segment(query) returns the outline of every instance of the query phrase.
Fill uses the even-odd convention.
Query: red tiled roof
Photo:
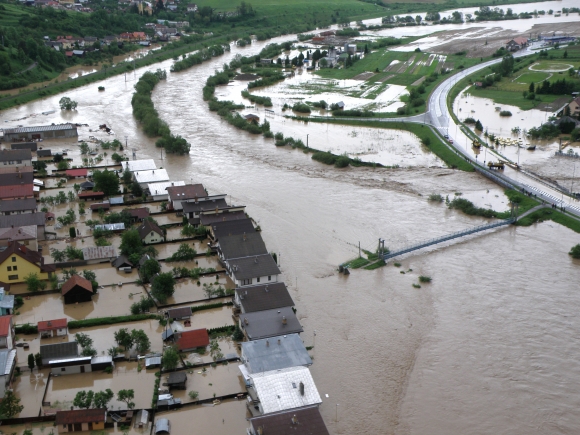
[[[84,409],[68,411],[60,411],[56,413],[56,425],[65,425],[79,423],[87,423],[94,422],[92,423],[104,422],[106,418],[106,410],[101,408],[95,409]]]
[[[92,285],[90,281],[78,275],[74,275],[70,278],[64,283],[61,289],[62,296],[67,293],[77,285],[86,290],[93,293]]]
[[[12,317],[11,315],[7,315],[5,316],[0,316],[0,336],[2,337],[6,337],[11,334],[10,333],[10,326]]]
[[[61,318],[63,319],[58,319],[45,321],[41,321],[37,323],[37,327],[39,332],[45,331],[49,331],[63,328],[67,327],[68,321],[66,318]]]
[[[86,177],[88,173],[87,169],[85,168],[79,168],[77,169],[70,169],[66,170],[66,175],[69,176],[73,177],[82,176]]]
[[[5,250],[0,252],[0,264],[4,263],[10,256],[15,254],[19,256],[30,263],[34,264],[40,268],[44,272],[55,271],[55,267],[54,264],[43,264],[44,260],[42,256],[39,252],[32,250],[23,245],[16,242],[9,242],[8,246]]]
[[[207,329],[198,329],[196,330],[186,331],[182,332],[180,337],[177,342],[179,350],[190,349],[201,347],[209,345],[209,337]]]
[[[0,186],[0,199],[16,198],[23,197],[33,197],[33,184],[23,184],[25,185],[20,185]]]
[[[515,43],[522,45],[522,44],[526,44],[528,41],[528,39],[524,37],[517,37],[513,39]]]
[[[91,198],[89,197],[98,198],[104,197],[104,193],[103,192],[85,191],[87,192],[82,192],[78,194],[78,197],[81,198]]]

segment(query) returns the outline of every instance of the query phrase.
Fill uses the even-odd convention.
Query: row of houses
[[[268,251],[259,231],[254,226],[252,220],[242,211],[244,218],[214,221],[208,227],[212,248],[216,250],[220,261],[236,285],[233,301],[239,327],[243,331],[245,340],[241,345],[241,363],[239,369],[244,379],[247,391],[247,407],[252,416],[249,420],[248,433],[252,435],[268,433],[317,434],[329,434],[318,408],[322,401],[309,369],[312,360],[300,336],[303,329],[295,313],[294,302],[281,276],[281,272],[273,257]],[[228,207],[224,197],[204,202],[198,201],[183,202],[179,205],[192,224],[202,224],[194,219],[203,219],[203,213],[214,208],[216,213]]]

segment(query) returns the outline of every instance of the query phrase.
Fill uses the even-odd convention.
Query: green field
[[[21,6],[14,5],[2,3],[4,9],[0,11],[0,26],[14,26],[18,25],[19,20],[22,16],[27,15],[31,15]]]
[[[539,72],[525,72],[511,81],[520,84],[529,84],[533,83],[537,84],[549,78],[551,74],[547,73]]]
[[[553,71],[557,72],[562,71],[566,71],[570,68],[574,66],[572,63],[567,63],[565,59],[561,62],[552,61],[544,60],[537,62],[530,66],[530,70],[535,71],[544,71],[549,72]]]

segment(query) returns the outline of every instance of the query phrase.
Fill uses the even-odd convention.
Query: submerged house
[[[241,359],[246,372],[250,374],[287,368],[302,366],[307,367],[312,365],[312,360],[301,339],[298,334],[288,334],[275,337],[245,342],[242,343]],[[245,371],[240,367],[243,373]]]
[[[298,409],[294,409],[287,411],[283,411],[255,417],[249,419],[248,435],[263,435],[271,433],[277,435],[329,435],[329,432],[320,413],[318,406],[314,405]]]
[[[68,332],[68,321],[65,317],[60,319],[51,320],[45,321],[41,321],[37,323],[37,328],[41,338],[48,338],[60,336],[66,336]]]
[[[107,411],[103,408],[98,408],[96,409],[85,409],[66,411],[58,411],[56,414],[55,425],[59,434],[62,433],[103,430],[105,429],[105,424]]]

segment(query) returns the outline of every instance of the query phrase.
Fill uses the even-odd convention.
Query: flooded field
[[[136,392],[134,400],[137,409],[150,408],[155,380],[155,373],[144,369],[139,371],[136,362],[115,363],[115,368],[110,375],[102,371],[97,372],[73,374],[55,377],[51,377],[45,401],[50,402],[50,409],[69,409],[77,392],[83,390],[103,391],[109,387],[115,393],[115,397],[108,405],[109,410],[127,409],[125,403],[116,400],[116,393],[122,389],[132,389]]]
[[[100,96],[93,86],[81,87],[66,94],[80,103],[77,112],[48,115],[45,123],[69,121],[112,125],[117,137],[129,136],[129,146],[136,146],[138,158],[151,158],[183,179],[202,183],[212,192],[228,192],[236,203],[247,204],[248,212],[261,227],[268,249],[279,254],[282,271],[298,310],[297,314],[305,330],[301,336],[316,358],[311,370],[323,401],[321,412],[332,434],[348,434],[359,430],[363,421],[366,432],[376,434],[447,433],[492,433],[500,427],[514,435],[538,435],[553,431],[572,434],[580,424],[576,394],[580,356],[576,331],[580,326],[576,312],[580,304],[576,283],[580,278],[579,262],[567,256],[576,234],[549,221],[529,228],[505,228],[438,247],[399,260],[401,268],[390,265],[374,271],[355,270],[348,278],[336,273],[337,265],[358,254],[358,241],[364,249],[375,250],[379,236],[391,247],[427,239],[486,222],[426,201],[430,193],[453,196],[457,191],[481,205],[491,203],[504,210],[498,187],[475,174],[422,166],[393,170],[365,168],[339,170],[319,164],[300,151],[277,149],[271,141],[239,131],[208,111],[200,91],[207,77],[237,54],[257,54],[265,42],[243,48],[232,48],[232,52],[179,74],[172,74],[153,91],[154,105],[175,134],[182,134],[193,145],[189,157],[169,155],[162,161],[153,141],[143,134],[131,114],[132,83],[125,83],[120,76],[104,81],[108,91]],[[164,414],[184,433],[192,427],[214,434],[240,433],[246,425],[244,403],[235,401],[213,407],[192,408]],[[116,327],[143,328],[152,338],[153,349],[161,350],[160,328],[157,321],[135,325],[126,324],[87,331],[99,352],[110,348]],[[3,119],[12,119],[56,108],[60,95],[3,112]],[[304,129],[299,138],[325,137],[326,126],[284,120],[288,128]],[[420,275],[432,276],[433,282],[414,289]],[[426,31],[418,27],[403,29],[406,35]],[[150,67],[170,69],[171,61]],[[19,123],[33,126],[38,120],[27,119]],[[543,2],[525,7],[543,9]],[[191,319],[202,319],[206,313],[197,313]],[[528,26],[532,21],[522,20],[516,24]],[[477,23],[490,28],[498,23]],[[144,401],[150,401],[150,386]],[[288,36],[268,42],[282,42]],[[558,2],[564,8],[570,1]],[[400,28],[391,32],[400,36]]]
[[[15,393],[21,400],[21,405],[25,407],[19,415],[21,417],[33,417],[38,416],[41,409],[43,396],[46,389],[50,369],[45,369],[39,370],[37,369],[32,372],[23,370],[20,376],[14,378],[13,383],[13,389]]]
[[[189,395],[189,391],[198,391],[200,400],[245,392],[245,385],[237,363],[231,363],[226,365],[218,364],[215,368],[210,366],[206,368],[205,373],[202,369],[188,370],[187,373],[186,390],[170,390],[174,397],[181,399],[183,403],[191,402]],[[162,375],[161,386],[168,376]]]
[[[175,411],[157,413],[155,418],[168,418],[171,422],[172,430],[185,432],[194,427],[200,432],[216,434],[233,434],[245,429],[248,425],[246,420],[247,414],[245,401],[241,400],[229,400],[216,405],[201,405],[197,407],[189,407],[181,410]]]

